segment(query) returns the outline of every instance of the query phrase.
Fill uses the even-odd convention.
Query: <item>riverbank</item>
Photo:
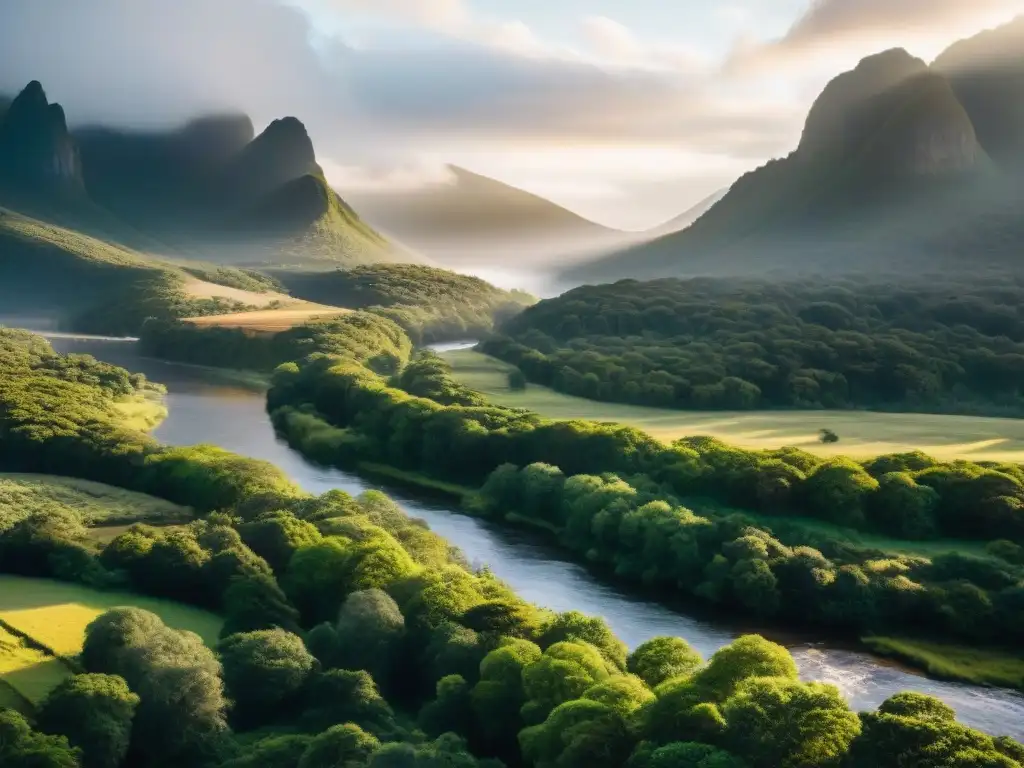
[[[1024,686],[1024,660],[1005,651],[974,648],[969,646],[946,644],[917,639],[869,636],[862,638],[863,645],[874,653],[906,663],[937,678],[978,685],[989,685],[1021,690]]]
[[[843,644],[828,642],[821,632],[774,632],[759,620],[740,621],[653,600],[649,592],[632,589],[605,573],[598,576],[533,529],[469,515],[455,504],[445,504],[437,493],[404,492],[380,477],[380,485],[348,472],[314,465],[276,439],[259,392],[211,385],[202,370],[127,355],[131,346],[90,342],[64,342],[60,350],[87,353],[146,374],[150,379],[167,383],[170,416],[154,434],[160,441],[177,445],[213,444],[279,466],[311,494],[340,489],[355,495],[380,488],[397,500],[408,515],[424,520],[435,531],[463,550],[474,565],[486,568],[529,600],[556,611],[573,610],[604,618],[632,649],[658,634],[684,637],[706,657],[744,632],[762,632],[789,647],[805,680],[821,680],[836,684],[856,709],[872,709],[897,691],[911,690],[939,697],[955,708],[964,721],[988,731],[1024,737],[1024,697],[1005,689],[982,688],[927,678]]]

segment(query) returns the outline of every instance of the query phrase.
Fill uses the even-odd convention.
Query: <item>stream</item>
[[[211,443],[237,453],[274,463],[310,493],[339,489],[355,494],[375,487],[386,491],[412,516],[426,520],[431,528],[462,549],[472,563],[487,565],[526,599],[557,611],[574,610],[601,616],[631,648],[657,635],[681,636],[706,657],[744,632],[760,631],[757,626],[689,615],[622,587],[606,583],[533,534],[470,517],[447,505],[381,486],[350,473],[314,466],[277,439],[264,409],[264,394],[229,383],[208,370],[140,357],[131,341],[53,335],[49,338],[57,351],[93,354],[97,358],[141,373],[167,386],[169,416],[153,434],[163,442],[175,445]],[[776,631],[761,632],[790,648],[804,679],[828,682],[838,686],[856,710],[871,709],[896,692],[911,690],[936,696],[955,708],[962,721],[990,733],[1024,739],[1024,696],[1013,691],[932,680],[863,652],[812,641],[806,634],[785,636]]]

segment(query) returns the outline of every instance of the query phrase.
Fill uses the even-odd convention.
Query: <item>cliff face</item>
[[[853,70],[842,74],[829,83],[810,110],[797,155],[799,159],[833,164],[856,163],[860,171],[869,177],[928,176],[967,172],[975,168],[983,155],[972,121],[944,76],[930,70],[926,64],[899,48],[866,58]]]
[[[797,152],[805,156],[816,156],[824,153],[841,154],[854,151],[876,127],[884,106],[877,101],[880,96],[910,79],[927,71],[927,64],[901,49],[894,49],[863,59],[854,69],[839,75],[831,80],[810,108]]]
[[[940,55],[933,64],[933,69],[946,77],[972,120],[980,143],[991,157],[998,162],[1024,162],[1024,16],[1005,25],[982,33],[954,44]]]
[[[293,117],[287,117],[273,122],[241,151],[225,173],[226,195],[252,200],[261,197],[282,186],[306,175],[318,175],[322,172],[317,163],[313,144],[302,122]]]
[[[79,190],[83,188],[81,166],[77,145],[69,133],[63,108],[58,104],[50,104],[40,83],[34,80],[12,101],[0,121],[0,177],[8,184],[46,190],[68,189]]]

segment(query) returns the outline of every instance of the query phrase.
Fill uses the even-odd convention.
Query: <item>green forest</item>
[[[86,540],[79,521],[55,510],[39,510],[0,529],[0,571],[137,591],[212,608],[226,619],[216,648],[205,647],[197,635],[170,629],[153,613],[130,607],[112,609],[89,624],[75,673],[29,714],[0,710],[0,764],[36,768],[155,767],[283,768],[496,766],[773,768],[806,766],[975,768],[1024,766],[1024,746],[961,726],[942,702],[909,692],[891,697],[875,712],[853,713],[833,685],[801,682],[787,650],[756,635],[743,636],[705,661],[680,638],[655,638],[630,652],[602,621],[571,612],[555,614],[525,602],[486,570],[472,570],[460,554],[378,492],[354,498],[336,490],[318,497],[305,494],[273,467],[207,446],[169,448],[120,424],[109,404],[124,392],[151,387],[144,379],[81,356],[56,356],[45,342],[28,334],[0,330],[0,470],[58,473],[139,490],[194,509],[197,519],[182,530],[137,525],[102,547]],[[339,360],[367,361],[388,344],[352,343]],[[504,469],[482,496],[494,499],[496,487],[511,489],[520,473]]]
[[[709,438],[690,438],[666,445],[635,429],[613,424],[549,421],[527,411],[491,406],[451,378],[444,362],[430,353],[410,354],[408,346],[393,344],[382,367],[381,348],[365,344],[347,354],[315,354],[278,367],[267,405],[278,431],[306,456],[324,464],[355,468],[367,462],[396,468],[411,476],[464,487],[471,512],[541,529],[584,562],[606,570],[618,579],[652,588],[667,598],[697,600],[726,610],[819,627],[855,638],[886,633],[913,634],[988,647],[995,652],[1014,648],[1024,633],[1024,469],[1014,464],[943,463],[920,453],[883,456],[860,463],[841,458],[824,459],[793,448],[770,451],[740,450]],[[963,542],[936,556],[917,555],[912,544],[937,540]],[[855,530],[889,538],[895,546],[882,548],[854,543]],[[1018,686],[1019,678],[1002,676],[1001,683]]]
[[[1018,414],[1024,412],[1021,384],[1024,367],[1024,284],[1019,277],[960,279],[921,277],[885,282],[862,278],[778,281],[709,279],[668,279],[581,287],[533,306],[503,325],[501,336],[486,341],[482,350],[520,368],[528,380],[566,393],[603,401],[685,409],[864,408],[909,411]]]

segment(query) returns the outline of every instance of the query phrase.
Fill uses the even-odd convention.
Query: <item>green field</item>
[[[711,435],[737,446],[761,450],[793,445],[821,455],[844,455],[859,458],[918,449],[942,460],[957,459],[1024,463],[1024,419],[854,411],[814,411],[694,412],[597,402],[556,392],[531,383],[526,391],[514,392],[508,388],[507,374],[512,366],[472,350],[459,350],[440,354],[452,367],[457,380],[503,406],[526,408],[553,419],[584,419],[619,422],[641,429],[664,441],[695,435]],[[823,445],[818,440],[819,430],[828,428],[841,437],[839,444]]]
[[[11,703],[15,703],[20,697],[34,705],[39,703],[49,692],[72,674],[71,668],[61,660],[42,651],[28,646],[24,640],[0,627],[0,679],[8,687],[0,686],[0,706],[5,698]]]
[[[867,637],[862,640],[873,652],[912,664],[939,678],[981,685],[993,685],[1020,689],[1024,684],[1024,659],[1007,652],[913,639],[882,637]]]
[[[74,511],[86,525],[94,525],[141,521],[157,523],[181,522],[193,518],[189,509],[158,498],[90,481],[48,475],[0,473],[0,520],[20,519],[34,513],[58,506]]]
[[[80,585],[47,580],[4,575],[0,577],[0,620],[18,632],[24,634],[60,656],[74,656],[81,651],[86,626],[97,616],[114,607],[131,605],[156,613],[171,628],[193,631],[201,636],[207,645],[215,646],[223,621],[219,616],[201,609],[169,601],[128,593],[99,591]]]

